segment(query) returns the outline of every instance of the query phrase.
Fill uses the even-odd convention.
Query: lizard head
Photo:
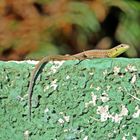
[[[130,46],[126,44],[121,44],[109,50],[108,54],[108,58],[109,57],[113,58],[118,56],[126,51],[130,48]]]

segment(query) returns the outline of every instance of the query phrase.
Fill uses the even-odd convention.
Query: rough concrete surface
[[[34,67],[34,63],[26,61],[22,62],[11,62],[13,61],[5,62],[0,61],[0,136],[0,140],[76,140],[74,139],[83,140],[139,140],[140,138],[140,59],[133,59],[118,58],[114,59],[99,59],[79,61],[63,61],[59,62],[57,61],[48,63],[40,72],[36,81],[33,92],[32,104],[32,121],[29,123],[28,106],[28,96],[27,92],[31,73]]]

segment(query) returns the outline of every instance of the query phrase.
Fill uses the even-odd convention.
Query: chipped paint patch
[[[88,140],[88,136],[86,136],[82,139],[84,140]]]
[[[51,68],[50,69],[51,71],[50,72],[54,74],[55,73],[56,73],[61,66],[62,66],[65,61],[51,61],[48,63],[53,64]]]
[[[132,83],[130,84],[134,84],[135,83],[137,78],[135,74],[133,74],[132,78],[130,82]]]
[[[106,102],[109,101],[109,97],[107,93],[103,92],[101,96],[100,97],[100,98],[102,102]]]
[[[135,111],[137,111],[131,116],[134,118],[139,118],[140,116],[140,109],[138,105],[135,107]]]
[[[66,77],[67,80],[71,78],[70,77],[68,74]]]
[[[118,74],[120,71],[120,67],[116,66],[115,66],[113,70],[114,74],[114,75],[118,75]]]
[[[99,87],[94,88],[98,91],[102,88],[98,86]]]
[[[62,125],[62,123],[63,125],[65,121],[61,118],[57,121]]]
[[[125,69],[126,72],[136,72],[137,70],[136,66],[130,64],[129,63]]]
[[[67,122],[71,121],[70,120],[70,116],[63,116],[64,120]]]
[[[97,110],[97,114],[99,114],[101,118],[100,117],[101,121],[102,122],[107,121],[107,120],[109,117],[109,106],[107,105],[105,106],[98,106]]]
[[[91,94],[91,98],[92,100],[88,102],[85,102],[85,108],[87,108],[92,105],[92,106],[96,106],[97,95],[95,95],[92,91]]]
[[[137,137],[133,136],[132,135],[132,140],[137,140]]]
[[[51,82],[50,87],[54,87],[53,88],[55,91],[58,86],[57,82],[58,80],[56,78],[55,80]]]
[[[105,106],[98,106],[97,110],[97,114],[99,114],[101,118],[101,122],[108,121],[106,120],[110,119],[113,121],[111,122],[119,123],[120,123],[120,122],[123,118],[123,116],[127,116],[128,115],[128,111],[126,107],[123,105],[122,104],[122,109],[120,113],[121,114],[115,114],[115,112],[111,114],[109,112],[109,106],[107,105]],[[116,115],[113,115],[114,114]]]

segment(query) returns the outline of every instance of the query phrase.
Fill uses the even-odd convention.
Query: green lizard
[[[124,52],[129,48],[129,45],[125,44],[121,44],[111,49],[105,50],[90,50],[86,51],[73,55],[65,56],[65,55],[49,56],[43,58],[35,67],[31,75],[31,77],[28,90],[28,97],[29,113],[29,119],[31,122],[31,115],[32,101],[32,97],[33,89],[35,81],[36,78],[39,71],[43,64],[49,62],[49,61],[53,61],[58,60],[56,61],[69,60],[82,60],[87,59],[100,58],[104,58],[108,57],[109,58],[113,58],[118,56]]]

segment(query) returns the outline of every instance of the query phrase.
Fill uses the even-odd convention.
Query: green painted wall
[[[72,61],[48,63],[38,76],[33,92],[32,122],[28,122],[28,96],[27,91],[30,78],[30,74],[34,67],[33,64],[26,62],[0,62],[0,140],[73,140],[77,139],[84,140],[120,140],[124,139],[131,140],[140,140],[140,64],[140,59],[130,59],[118,58],[116,59],[99,59],[79,61]]]

